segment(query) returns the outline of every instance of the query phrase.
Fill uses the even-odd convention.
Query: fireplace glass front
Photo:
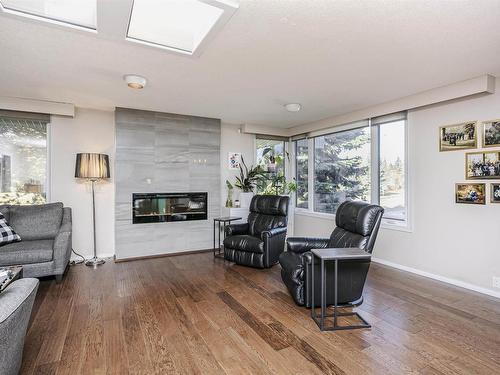
[[[199,193],[133,193],[133,224],[181,221],[200,220],[207,220],[207,192]]]

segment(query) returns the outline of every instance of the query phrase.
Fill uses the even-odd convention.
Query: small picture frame
[[[482,179],[500,179],[500,151],[486,151],[482,152],[465,153],[465,176],[467,180]]]
[[[490,202],[493,203],[500,203],[500,183],[492,183],[490,187]]]
[[[457,183],[455,189],[455,202],[458,204],[465,204],[486,205],[486,184],[482,183]]]
[[[228,169],[231,170],[239,170],[241,159],[241,153],[233,152],[229,152],[228,155]]]
[[[492,147],[500,147],[500,118],[495,120],[491,120],[482,122],[483,134],[483,145],[485,148]]]
[[[439,148],[440,152],[473,149],[477,148],[477,121],[471,121],[467,122],[442,126],[439,129]]]

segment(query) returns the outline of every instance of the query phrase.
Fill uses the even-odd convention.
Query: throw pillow
[[[0,246],[2,246],[10,243],[22,241],[19,235],[10,227],[6,220],[4,216],[0,212]]]

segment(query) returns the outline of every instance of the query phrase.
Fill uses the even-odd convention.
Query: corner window
[[[334,214],[340,204],[346,200],[361,200],[381,205],[385,209],[384,218],[384,225],[400,227],[408,227],[408,211],[407,144],[406,136],[407,112],[401,112],[344,125],[340,130],[327,134],[320,134],[308,140],[295,140],[295,165],[297,188],[296,207],[323,214]]]
[[[27,118],[0,116],[0,204],[41,204],[46,202],[47,194],[47,121]]]
[[[379,191],[379,203],[385,210],[384,217],[391,220],[406,221],[406,166],[405,143],[405,120],[400,120],[379,125],[379,135],[380,139],[379,146],[379,168],[380,172]]]
[[[370,200],[370,128],[366,127],[352,129],[314,138],[314,211],[324,213],[335,213],[338,206],[345,200]]]
[[[295,167],[296,175],[295,177],[297,186],[296,197],[296,207],[306,209],[308,208],[308,199],[309,195],[308,190],[308,176],[309,148],[307,139],[302,139],[295,142],[295,148],[296,162]]]
[[[256,138],[256,164],[260,166],[267,178],[261,180],[257,187],[257,193],[262,194],[282,194],[286,182],[285,177],[285,141],[281,140],[272,139]]]

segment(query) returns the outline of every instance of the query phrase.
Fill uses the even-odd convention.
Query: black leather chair
[[[289,197],[270,195],[257,195],[252,198],[249,210],[248,222],[243,224],[233,224],[226,227],[226,236],[224,240],[224,258],[237,264],[260,268],[268,268],[277,263],[280,255],[284,252],[287,227],[287,217],[289,201]]]
[[[329,238],[308,238],[300,237],[287,239],[287,252],[282,253],[279,259],[282,268],[281,273],[282,278],[296,303],[311,308],[311,271],[312,255],[310,250],[321,248],[342,248],[357,247],[371,253],[377,236],[382,216],[384,211],[382,207],[358,201],[346,201],[339,206],[336,213],[336,227]],[[338,305],[359,305],[362,301],[362,293],[371,260],[354,260],[352,261],[340,261],[338,268]],[[327,305],[334,305],[334,283],[333,262],[327,262],[325,265],[327,277],[326,281],[327,297]],[[315,285],[320,285],[320,275],[319,262],[317,262],[315,270]],[[315,299],[318,307],[320,303],[320,288],[315,288]]]

